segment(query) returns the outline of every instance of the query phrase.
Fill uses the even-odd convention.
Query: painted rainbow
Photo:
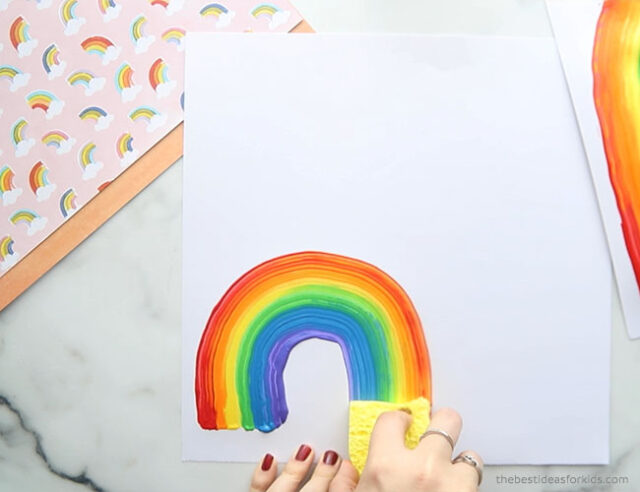
[[[608,163],[610,181],[614,191],[621,220],[621,225],[628,253],[635,273],[636,281],[640,288],[640,78],[638,67],[640,56],[640,2],[617,0],[605,0],[598,22],[594,43],[592,64],[594,83],[593,90],[594,100],[602,132],[603,143]]]
[[[337,343],[341,348],[348,375],[351,400],[374,400],[392,402],[406,402],[422,397],[431,400],[431,378],[429,357],[420,320],[411,300],[399,284],[377,267],[357,259],[321,252],[301,252],[274,258],[253,268],[233,283],[214,308],[203,332],[196,358],[195,389],[198,422],[203,429],[238,429],[272,431],[286,420],[288,413],[283,382],[283,371],[293,346],[307,339],[316,338]]]

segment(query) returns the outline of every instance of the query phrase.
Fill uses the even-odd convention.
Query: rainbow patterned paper
[[[621,219],[621,225],[627,249],[637,282],[640,288],[640,70],[640,2],[624,0],[605,0],[598,23],[593,52],[594,100],[602,132],[603,142],[609,168],[609,174]]]
[[[302,20],[288,0],[269,3],[232,0],[221,3],[192,0],[142,0],[138,1],[106,0],[0,0],[0,276],[12,267],[180,122],[183,116],[183,63],[185,34],[189,31],[250,32],[287,32]]]
[[[288,411],[283,384],[283,372],[290,352],[295,345],[312,337],[336,342],[341,348],[348,375],[351,400],[407,402],[420,398],[431,400],[431,378],[429,357],[420,320],[408,294],[391,277],[373,265],[352,258],[321,252],[302,252],[275,258],[257,266],[240,277],[225,293],[213,310],[202,335],[196,359],[195,386],[198,422],[203,429],[257,429],[264,432],[273,431],[287,419]]]

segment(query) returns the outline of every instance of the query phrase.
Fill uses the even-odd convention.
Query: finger
[[[405,444],[405,435],[412,421],[412,417],[406,411],[393,411],[380,414],[376,422],[372,431],[369,447],[369,458],[373,457],[383,459],[387,456],[392,456],[406,449]]]
[[[277,473],[277,464],[272,454],[267,453],[256,467],[251,480],[250,492],[266,492],[269,487],[275,481]]]
[[[327,492],[329,489],[329,484],[339,471],[341,459],[335,451],[330,450],[325,452],[316,467],[310,480],[301,490],[301,492]]]
[[[427,430],[437,429],[445,432],[451,437],[454,447],[457,442],[462,428],[462,420],[459,414],[454,410],[450,408],[442,408],[433,414],[430,424]],[[443,436],[439,434],[429,434],[422,438],[417,449],[426,456],[450,462],[453,451],[452,447],[448,440]]]
[[[460,478],[461,483],[469,487],[473,486],[477,487],[481,481],[484,465],[482,458],[475,452],[470,450],[461,452],[458,456],[469,456],[479,465],[476,467],[472,464],[462,461],[453,464],[452,467],[456,476]],[[474,488],[470,488],[470,490],[475,490]]]
[[[353,492],[358,484],[359,476],[357,471],[350,461],[346,460],[343,460],[335,477],[331,482],[329,488],[329,492]]]
[[[313,450],[307,445],[303,444],[286,464],[282,472],[269,489],[269,492],[296,492],[306,477],[312,464],[314,455]]]

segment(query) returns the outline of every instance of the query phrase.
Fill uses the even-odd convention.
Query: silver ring
[[[454,446],[454,442],[450,434],[443,430],[433,428],[435,429],[430,429],[423,433],[419,440],[421,441],[424,438],[429,435],[433,435],[434,434],[439,435],[443,437],[447,440],[451,447],[451,448],[453,452]]]
[[[483,477],[483,472],[478,461],[472,456],[468,454],[459,454],[452,462],[453,464],[460,463],[464,463],[471,466],[475,468],[475,469],[478,474],[478,486],[481,482]]]

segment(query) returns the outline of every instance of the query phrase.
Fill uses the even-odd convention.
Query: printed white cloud
[[[235,12],[230,10],[226,13],[221,13],[218,18],[216,22],[216,28],[221,29],[226,27],[230,25],[232,21],[235,16]]]
[[[100,116],[96,121],[94,128],[97,131],[101,131],[107,129],[110,125],[114,118],[115,117],[111,114],[107,114],[106,116]]]
[[[86,23],[86,19],[82,17],[77,18],[73,18],[68,21],[65,27],[64,32],[65,35],[70,36],[76,34],[85,23]]]
[[[169,0],[169,2],[165,10],[167,16],[168,15],[169,16],[183,9],[184,5],[184,0]]]
[[[50,7],[52,3],[52,0],[39,0],[37,4],[37,9],[42,10]]]
[[[166,97],[176,88],[177,84],[175,80],[171,80],[165,83],[161,83],[156,86],[156,93],[159,100]]]
[[[11,205],[14,204],[23,191],[22,188],[14,188],[16,189],[9,190],[2,193],[2,198],[3,206]]]
[[[29,56],[38,44],[38,39],[31,39],[24,42],[20,43],[17,47],[18,56],[21,58],[27,56]]]
[[[102,57],[102,65],[106,65],[112,61],[117,59],[120,53],[122,48],[121,47],[112,45],[107,48],[103,56]]]
[[[41,202],[47,200],[55,190],[57,186],[55,183],[51,183],[36,189],[36,198],[38,202]]]
[[[120,161],[121,166],[123,167],[131,165],[137,158],[139,154],[138,150],[135,149],[131,151],[126,151]]]
[[[136,41],[135,52],[137,54],[147,52],[149,48],[153,43],[156,39],[154,35],[145,36],[140,38]]]
[[[4,111],[1,107],[0,110],[0,117],[2,117]],[[1,152],[0,150],[0,154],[1,156]]]
[[[111,6],[107,8],[103,16],[103,18],[104,22],[108,22],[118,17],[122,8],[123,7],[119,4],[114,5],[116,6],[111,7]]]
[[[35,139],[30,138],[28,139],[22,140],[16,145],[15,150],[15,156],[18,157],[26,156],[29,152],[31,148],[35,145]]]
[[[86,181],[94,178],[103,166],[103,162],[97,161],[99,162],[93,162],[88,164],[83,170],[82,179]]]
[[[151,117],[146,129],[147,132],[150,133],[164,125],[167,120],[167,115],[161,113],[155,115]]]
[[[52,100],[47,111],[45,115],[46,119],[51,119],[55,116],[61,113],[63,108],[65,104],[65,102],[60,100]]]
[[[96,77],[91,79],[85,87],[85,92],[84,90],[86,96],[90,96],[103,89],[105,85],[106,79],[102,77]]]
[[[76,139],[72,137],[68,138],[70,139],[65,140],[61,140],[59,146],[56,150],[57,155],[62,155],[68,153],[76,142]]]
[[[126,88],[123,89],[121,93],[122,102],[129,102],[134,100],[142,89],[142,85],[134,85],[134,86]]]
[[[0,52],[2,52],[4,48],[4,44],[2,43],[0,43]]]
[[[12,0],[0,0],[0,11],[3,11],[8,9],[8,7]]]
[[[17,262],[19,258],[19,254],[15,251],[11,254],[7,254],[9,255],[5,256],[4,260],[0,262],[0,268],[4,271],[8,270],[10,268],[17,263]]]
[[[61,63],[50,66],[50,71],[48,74],[48,79],[51,80],[62,75],[63,75],[64,72],[66,67],[66,61],[61,61]]]
[[[19,73],[14,76],[9,88],[11,92],[14,92],[20,88],[25,86],[28,82],[30,80],[31,74],[27,73]]]
[[[269,29],[273,30],[287,22],[290,16],[290,11],[283,10],[285,11],[279,11],[274,13],[269,23]]]
[[[46,226],[48,219],[45,217],[36,217],[30,224],[27,230],[27,235],[31,236],[40,231]]]

